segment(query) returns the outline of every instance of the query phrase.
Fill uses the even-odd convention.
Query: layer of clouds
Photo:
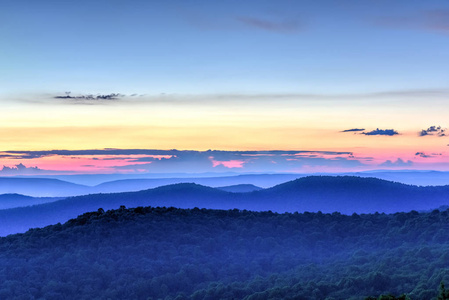
[[[374,105],[376,103],[383,104],[386,99],[390,100],[394,99],[402,101],[406,101],[410,105],[422,106],[423,103],[437,105],[445,105],[449,96],[449,89],[436,89],[429,89],[389,90],[378,92],[354,93],[332,93],[328,94],[308,93],[230,93],[204,94],[179,94],[169,93],[147,94],[110,94],[96,95],[95,97],[100,96],[105,97],[109,95],[120,95],[112,100],[96,100],[76,99],[77,96],[68,95],[73,98],[65,98],[67,95],[56,95],[53,93],[22,95],[13,99],[15,103],[19,102],[28,104],[39,105],[47,104],[52,105],[153,105],[175,105],[179,106],[184,105],[188,106],[197,105],[201,106],[244,105],[250,105],[266,103],[282,103],[296,105],[304,105],[319,106],[337,101],[342,105],[358,105],[361,100],[365,100]],[[79,94],[79,96],[89,96],[85,94]],[[3,101],[13,101],[4,99]]]
[[[262,155],[297,155],[302,154],[315,155],[352,155],[352,152],[342,151],[331,151],[287,150],[289,151],[281,150],[253,151],[232,151],[210,150],[205,151],[183,150],[179,150],[173,149],[169,150],[149,149],[123,149],[108,148],[104,149],[76,150],[57,150],[35,151],[6,151],[0,152],[0,157],[6,158],[23,159],[30,159],[56,155],[59,156],[88,156],[111,155],[137,155],[162,156],[195,157],[199,155],[216,157],[218,159],[223,159],[228,160],[243,156]]]
[[[58,99],[71,101],[75,100],[80,101],[92,101],[113,100],[117,100],[120,98],[124,97],[125,95],[120,94],[116,93],[104,94],[99,94],[95,95],[91,94],[83,95],[77,95],[73,96],[72,97],[71,92],[66,92],[65,95],[60,95],[54,96],[54,99]]]
[[[201,152],[194,153],[181,153],[169,158],[161,158],[145,164],[134,164],[112,167],[116,170],[122,170],[138,172],[154,172],[158,173],[177,172],[186,172],[190,173],[207,172],[222,172],[231,171],[254,172],[283,172],[296,171],[305,168],[314,168],[318,167],[331,168],[350,168],[363,166],[363,163],[356,159],[351,158],[347,155],[343,156],[321,156],[314,154],[308,156],[304,153],[300,155],[288,154],[259,154],[256,156],[250,156],[232,152],[228,153],[222,152],[213,153]]]
[[[60,150],[38,151],[7,151],[0,153],[4,159],[38,159],[50,156],[60,156],[68,159],[88,156],[93,162],[102,160],[117,161],[122,160],[118,163],[109,164],[107,168],[113,171],[140,172],[170,173],[183,172],[193,173],[206,172],[226,172],[232,170],[247,172],[282,172],[297,171],[303,168],[353,168],[365,165],[350,152],[342,151],[325,151],[293,150],[285,151],[281,150],[267,151],[228,151],[214,150],[202,151],[142,149],[95,149],[93,150]]]

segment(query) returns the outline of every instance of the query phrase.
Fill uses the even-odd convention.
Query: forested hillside
[[[127,209],[123,207],[118,210],[91,212],[65,223],[31,230],[23,234],[12,235],[0,239],[0,299],[211,299],[359,299],[391,293],[397,296],[405,292],[412,300],[435,299],[441,281],[449,282],[449,211],[425,213],[374,214],[345,216],[340,214],[250,212],[252,211],[161,208],[141,207]]]
[[[320,211],[330,213],[337,211],[344,214],[384,212],[388,213],[427,210],[431,210],[449,204],[449,186],[433,187],[421,187],[408,185],[372,178],[365,178],[346,176],[311,176],[292,181],[267,189],[243,193],[229,192],[192,183],[175,184],[137,192],[133,192],[109,194],[97,194],[73,197],[50,203],[29,207],[6,210],[0,210],[0,236],[14,233],[23,232],[33,227],[41,227],[60,222],[65,222],[69,219],[88,211],[96,210],[100,207],[107,209],[117,209],[121,204],[128,207],[147,206],[172,206],[180,208],[236,209],[244,209],[256,211],[295,212],[316,212]]]

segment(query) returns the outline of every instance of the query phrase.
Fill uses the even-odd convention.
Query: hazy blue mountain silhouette
[[[32,197],[19,194],[1,194],[0,197],[0,209],[7,209],[11,208],[27,206],[41,204],[61,200],[61,198],[53,197]]]
[[[244,184],[251,184],[264,187],[270,187],[299,177],[302,175],[284,174],[262,174],[258,175],[244,175],[215,177],[193,178],[162,178],[140,179],[127,179],[111,181],[94,186],[81,185],[57,179],[47,178],[32,178],[16,177],[12,178],[6,177],[0,178],[0,194],[13,193],[36,197],[65,197],[92,194],[95,193],[113,193],[145,190],[171,184],[184,183],[195,183],[207,186],[216,187],[223,187]]]
[[[408,184],[425,186],[430,185],[449,185],[449,172],[429,170],[373,170],[375,171],[335,173],[303,174],[297,173],[269,174],[265,173],[253,174],[241,174],[229,172],[223,173],[201,173],[197,174],[181,173],[156,173],[134,174],[100,174],[58,175],[40,175],[41,178],[53,178],[75,183],[92,186],[112,181],[136,179],[176,179],[184,181],[173,181],[169,182],[162,180],[160,185],[164,185],[182,182],[193,182],[214,187],[241,184],[253,184],[265,188],[296,179],[312,175],[338,176],[348,176],[371,177]],[[215,178],[223,181],[221,184],[213,185],[206,182],[197,182],[196,179]],[[141,188],[151,188],[151,186]],[[193,180],[188,181],[189,177]]]
[[[242,209],[259,211],[268,210],[279,212],[302,212],[306,211],[339,212],[346,214],[382,212],[391,213],[400,211],[425,210],[434,208],[449,204],[449,186],[429,187],[421,187],[408,185],[372,178],[365,178],[346,176],[337,177],[327,176],[311,176],[289,182],[267,189],[245,193],[233,193],[191,183],[175,184],[137,192],[102,194],[97,194],[67,198],[63,200],[31,207],[19,208],[0,211],[0,235],[17,232],[22,232],[31,227],[39,227],[65,221],[87,211],[94,211],[101,207],[106,210],[117,208],[123,205],[127,207],[146,206],[171,206],[183,208]]]
[[[315,211],[320,210],[324,212],[338,211],[344,213],[350,213],[354,212],[361,213],[383,212],[390,213],[401,211],[432,209],[445,204],[449,204],[449,186],[430,186],[422,187],[383,180],[375,178],[365,178],[353,176],[310,176],[281,184],[269,189],[265,189],[262,197],[265,201],[271,199],[278,204],[276,209],[288,211],[292,206],[299,207],[306,211]]]
[[[212,187],[223,187],[244,184],[250,184],[264,188],[269,188],[279,184],[300,178],[308,177],[304,174],[247,174],[243,175],[231,175],[212,177],[183,177],[161,178],[123,179],[118,180],[108,181],[94,186],[71,183],[71,177],[67,175],[58,180],[50,177],[40,178],[34,178],[18,177],[10,178],[6,177],[0,178],[0,194],[13,193],[21,194],[36,197],[63,197],[92,194],[95,193],[112,193],[144,190],[166,185],[181,183],[195,183]],[[374,172],[346,173],[339,175],[341,176],[373,177],[407,184],[436,186],[449,184],[449,172],[425,171],[378,171]],[[116,178],[118,176],[101,176],[97,178],[93,175],[85,175],[84,182],[89,182],[89,178],[93,178],[91,182],[98,182],[101,178],[106,179]],[[74,179],[82,175],[72,175]],[[324,177],[328,174],[322,174]]]
[[[160,186],[181,183],[193,183],[213,187],[219,187],[244,184],[250,184],[265,188],[274,186],[278,184],[293,180],[305,175],[293,174],[257,174],[255,175],[239,175],[233,176],[211,177],[189,178],[163,178],[141,179],[128,179],[111,181],[96,185],[92,190],[96,192],[113,192],[136,191],[153,188]]]
[[[89,194],[91,190],[90,187],[72,183],[56,179],[40,178],[26,178],[6,177],[2,177],[0,180],[0,194],[17,193],[23,195],[38,197],[65,197],[75,195]]]
[[[354,176],[367,177],[373,177],[390,181],[400,182],[406,184],[426,186],[449,185],[449,172],[439,171],[431,171],[409,170],[402,170],[398,171],[390,170],[377,170],[375,171],[359,172],[355,173],[339,174],[342,175]]]
[[[220,187],[216,187],[216,189],[217,189],[229,192],[238,193],[244,193],[262,190],[262,188],[254,185],[252,184],[237,184],[239,185],[235,185]]]

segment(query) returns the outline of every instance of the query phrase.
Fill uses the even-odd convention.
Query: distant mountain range
[[[38,178],[57,179],[82,185],[93,186],[112,181],[135,179],[165,179],[170,178],[181,179],[218,178],[226,178],[240,176],[248,176],[257,179],[262,177],[275,178],[279,175],[290,178],[283,181],[284,182],[298,178],[310,176],[348,176],[371,177],[408,184],[427,186],[430,185],[449,185],[449,171],[421,170],[377,170],[357,172],[329,173],[251,173],[225,172],[193,173],[151,173],[129,174],[87,174],[65,175],[39,175]],[[282,182],[272,183],[269,179],[266,186],[262,180],[261,183],[255,182],[239,182],[242,183],[248,183],[263,187],[271,187]],[[16,176],[20,178],[35,178],[38,176]],[[238,183],[225,183],[224,185],[233,185]]]
[[[36,197],[64,197],[78,195],[89,194],[90,187],[72,183],[56,179],[39,178],[2,177],[4,178],[0,178],[0,194],[18,194]]]
[[[263,188],[256,186],[252,184],[237,184],[239,185],[235,185],[220,187],[215,188],[217,189],[234,193],[246,193],[255,191],[259,191],[263,189]]]
[[[24,178],[20,177],[8,178],[4,177],[0,179],[0,194],[13,193],[36,197],[64,197],[84,195],[98,193],[114,193],[144,190],[166,185],[181,183],[194,183],[212,187],[222,187],[238,185],[242,185],[239,189],[243,192],[246,184],[247,191],[250,185],[254,185],[264,187],[271,187],[278,184],[298,178],[298,175],[286,174],[267,174],[265,175],[244,175],[217,177],[191,178],[165,178],[143,179],[130,179],[118,180],[107,182],[94,186],[90,186],[78,184],[51,178]],[[235,187],[233,191],[238,191]],[[254,190],[254,188],[250,188],[249,190]]]
[[[17,194],[1,194],[0,197],[0,210],[3,209],[7,209],[11,208],[28,206],[46,203],[52,202],[63,199],[64,198],[56,197],[33,197]]]
[[[0,210],[21,207],[29,206],[46,203],[54,202],[68,197],[34,197],[18,194],[10,194],[0,194]],[[262,190],[262,188],[249,184],[242,184],[238,185],[235,185],[219,187],[215,189],[233,193],[244,193]]]
[[[302,212],[306,211],[315,212],[338,212],[346,214],[383,212],[388,213],[416,210],[428,210],[449,204],[449,186],[427,187],[421,187],[391,182],[374,178],[365,178],[350,176],[310,176],[281,184],[271,188],[242,193],[231,192],[190,183],[176,184],[135,192],[100,194],[72,197],[49,203],[27,207],[4,210],[0,210],[0,235],[25,231],[31,227],[40,227],[65,221],[85,212],[100,209],[115,209],[123,205],[127,207],[148,206],[171,206],[182,208],[242,209],[260,211],[269,210],[277,212]]]
[[[63,197],[83,195],[98,193],[112,193],[144,190],[166,185],[181,183],[193,183],[213,187],[218,187],[240,185],[254,185],[263,188],[269,188],[282,183],[310,176],[306,174],[244,174],[240,175],[232,174],[198,174],[197,178],[190,174],[173,174],[168,178],[163,178],[164,174],[159,174],[160,178],[136,178],[137,175],[131,175],[131,179],[122,174],[111,174],[109,175],[75,175],[32,177],[0,177],[0,194],[15,193],[35,197]],[[449,172],[408,170],[402,171],[379,171],[352,173],[330,174],[319,174],[315,176],[345,176],[372,177],[407,184],[430,186],[449,185]],[[143,174],[142,176],[157,176],[155,175]]]

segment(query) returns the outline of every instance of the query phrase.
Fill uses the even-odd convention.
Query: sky
[[[202,1],[196,0],[174,1],[0,0],[0,167],[0,175],[105,173],[224,172],[341,172],[383,169],[399,170],[408,169],[449,171],[449,137],[447,117],[449,113],[449,1],[345,1]]]

